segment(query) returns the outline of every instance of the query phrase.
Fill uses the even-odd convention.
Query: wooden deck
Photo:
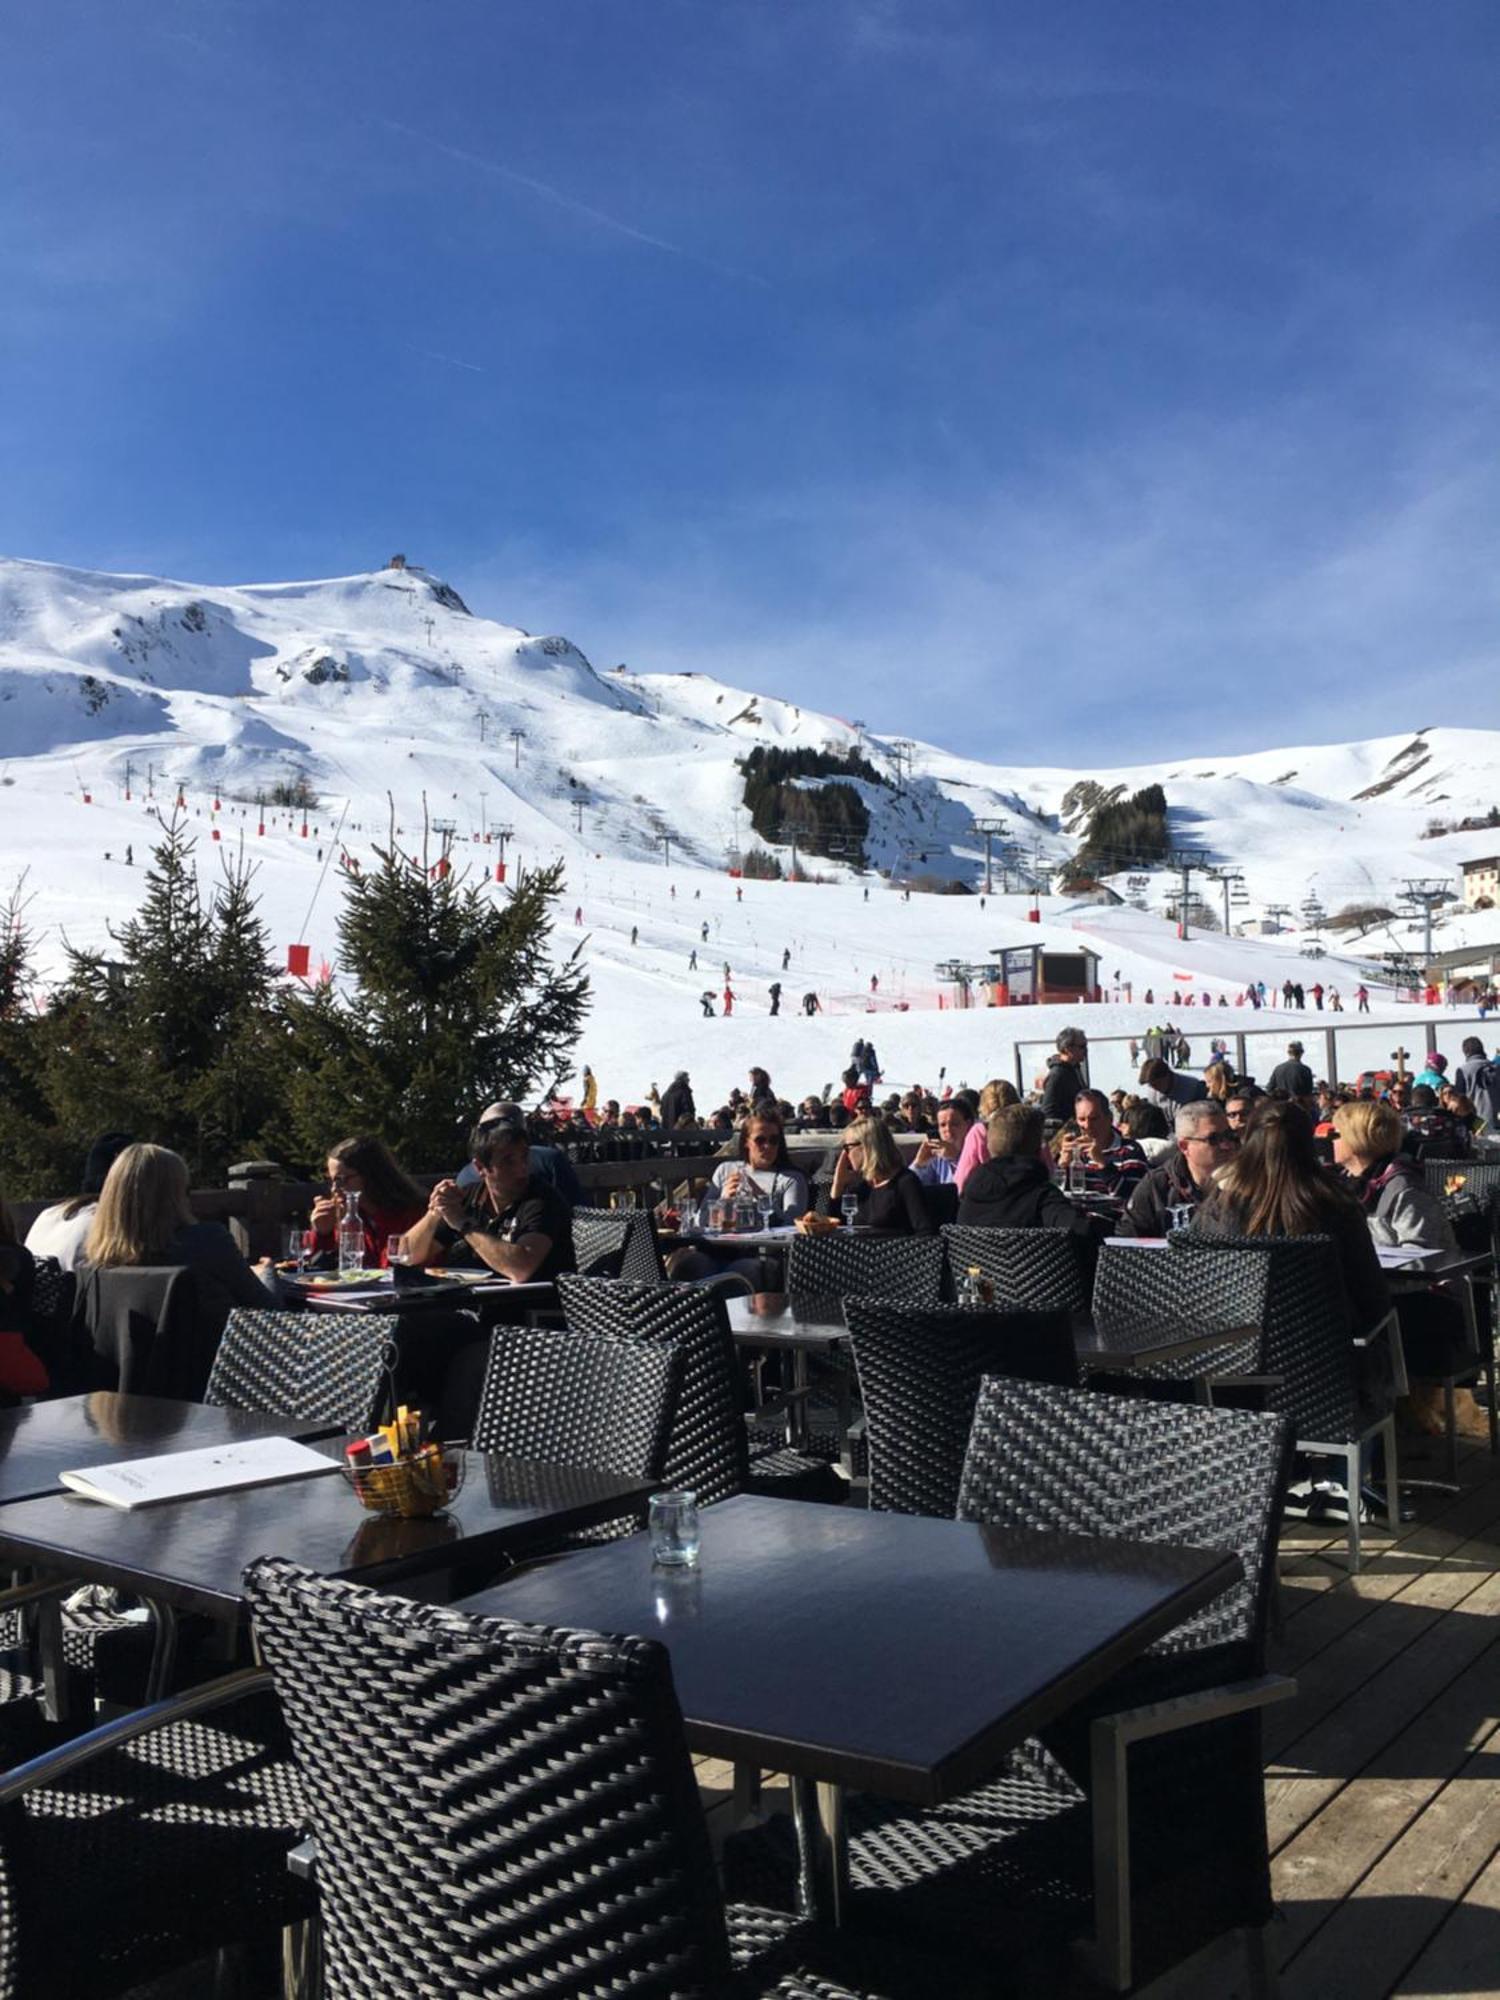
[[[1299,1678],[1299,1697],[1268,1717],[1267,1807],[1279,1921],[1274,1934],[1283,2000],[1375,2000],[1383,1996],[1500,1995],[1500,1460],[1474,1447],[1460,1457],[1458,1494],[1414,1490],[1417,1518],[1395,1538],[1367,1530],[1369,1559],[1359,1577],[1349,1577],[1340,1543],[1290,1523],[1282,1545],[1286,1630],[1275,1648],[1275,1664]],[[1402,1468],[1417,1477],[1438,1468],[1408,1445]]]
[[[1299,1679],[1297,1699],[1267,1713],[1267,1807],[1278,1918],[1271,1935],[1281,2000],[1463,2000],[1500,1999],[1500,1461],[1479,1447],[1460,1455],[1458,1494],[1415,1489],[1416,1518],[1398,1536],[1367,1526],[1364,1569],[1350,1577],[1343,1538],[1291,1522],[1282,1541],[1285,1630],[1273,1648],[1273,1664]],[[1170,1981],[1172,2000],[1236,2000],[1248,1991],[1240,1957],[1228,1957],[1186,1982]],[[713,1824],[728,1827],[730,1770],[703,1759],[698,1770]],[[1408,1441],[1402,1469],[1414,1478],[1438,1472],[1437,1460]]]

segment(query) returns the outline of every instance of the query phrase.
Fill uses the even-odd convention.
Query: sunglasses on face
[[[1228,1145],[1234,1143],[1234,1134],[1228,1130],[1209,1134],[1194,1134],[1193,1138],[1195,1142],[1217,1147]]]

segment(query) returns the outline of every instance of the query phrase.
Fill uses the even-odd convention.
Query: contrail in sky
[[[670,241],[640,229],[560,191],[549,184],[490,159],[431,136],[396,120],[381,118],[375,121],[389,130],[436,150],[455,160],[520,186],[581,218],[733,280],[767,287],[766,279],[717,263]]]

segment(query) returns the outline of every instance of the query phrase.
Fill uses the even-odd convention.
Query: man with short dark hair
[[[936,1118],[937,1130],[936,1142],[925,1135],[911,1162],[912,1169],[919,1181],[932,1186],[947,1184],[955,1179],[959,1156],[973,1121],[967,1104],[961,1094],[939,1107]]]
[[[569,1210],[553,1186],[530,1170],[529,1137],[522,1122],[499,1119],[474,1135],[473,1156],[480,1180],[466,1192],[455,1179],[440,1180],[431,1191],[427,1215],[407,1234],[407,1261],[412,1264],[482,1265],[516,1283],[548,1279],[575,1267]]]
[[[530,1147],[530,1170],[553,1186],[570,1209],[587,1205],[584,1190],[571,1160],[563,1149],[552,1145],[532,1143]],[[519,1104],[501,1101],[485,1106],[474,1128],[481,1136],[500,1123],[525,1123],[525,1116]],[[459,1185],[466,1190],[479,1182],[479,1170],[470,1159],[455,1175]],[[587,1133],[593,1129],[585,1125],[582,1130]]]
[[[1312,1098],[1315,1091],[1315,1079],[1311,1070],[1302,1059],[1304,1051],[1303,1044],[1296,1039],[1288,1043],[1287,1058],[1274,1068],[1269,1079],[1268,1089],[1274,1093],[1283,1093],[1294,1100]]]
[[[1222,1107],[1211,1098],[1180,1107],[1173,1124],[1178,1151],[1162,1165],[1150,1171],[1135,1189],[1121,1223],[1121,1233],[1144,1237],[1165,1237],[1169,1231],[1171,1209],[1196,1207],[1211,1190],[1215,1171],[1228,1162],[1238,1144]]]
[[[1102,1092],[1088,1087],[1076,1095],[1074,1117],[1076,1131],[1063,1130],[1054,1143],[1054,1151],[1061,1165],[1080,1164],[1084,1170],[1086,1191],[1093,1194],[1127,1195],[1149,1170],[1145,1154],[1135,1140],[1123,1136],[1116,1130],[1107,1096]]]
[[[1041,1108],[1044,1118],[1061,1122],[1072,1118],[1077,1094],[1084,1086],[1083,1066],[1087,1055],[1087,1036],[1081,1028],[1065,1026],[1056,1037],[1056,1054],[1050,1058],[1041,1096]]]
[[[1472,1101],[1476,1113],[1485,1120],[1486,1129],[1500,1129],[1500,1065],[1486,1055],[1483,1041],[1475,1035],[1464,1039],[1462,1046],[1463,1059],[1455,1071],[1454,1087]]]

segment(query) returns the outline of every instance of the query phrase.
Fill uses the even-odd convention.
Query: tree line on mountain
[[[871,825],[868,808],[848,778],[883,786],[888,782],[856,749],[838,752],[807,747],[790,748],[757,746],[738,762],[744,777],[743,799],[754,829],[763,839],[787,844],[794,836],[798,846],[810,853],[839,856],[859,866],[864,865],[864,841]],[[810,787],[797,781],[813,777],[825,781]]]
[[[1166,861],[1172,846],[1165,793],[1161,785],[1153,782],[1125,798],[1105,796],[1092,809],[1086,834],[1073,856],[1060,873],[1063,886],[1075,886],[1129,869],[1151,867]]]
[[[8,1195],[64,1193],[77,1178],[79,1156],[93,1134],[116,1129],[171,1147],[186,1158],[196,1186],[218,1184],[235,1161],[271,1158],[295,1173],[318,1172],[330,1146],[355,1133],[378,1132],[414,1171],[444,1170],[461,1157],[476,1110],[492,1100],[524,1097],[565,1074],[588,1006],[588,980],[575,951],[560,960],[551,943],[562,865],[518,872],[503,899],[448,867],[431,868],[396,845],[377,850],[378,866],[344,871],[337,934],[341,978],[288,983],[277,970],[254,888],[255,867],[225,857],[222,879],[204,897],[183,819],[174,814],[152,856],[139,912],[113,929],[105,952],[68,947],[65,975],[42,1002],[37,997],[28,901],[20,885],[0,914],[0,1162]]]

